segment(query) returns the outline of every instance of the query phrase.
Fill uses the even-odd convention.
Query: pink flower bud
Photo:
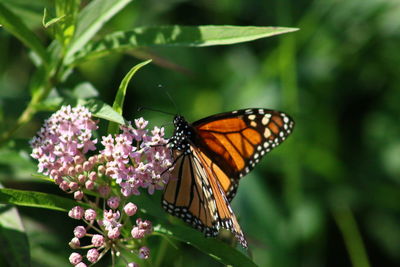
[[[104,243],[104,236],[98,234],[94,234],[96,235],[93,235],[92,240],[91,239],[92,244],[96,247],[99,247],[103,245]]]
[[[97,215],[95,210],[91,209],[87,209],[85,212],[85,216],[84,214],[86,220],[89,221],[95,220]]]
[[[77,267],[87,267],[87,265],[85,263],[81,262],[76,265],[74,266]]]
[[[69,184],[69,188],[73,191],[76,191],[79,187],[78,183],[74,182],[70,182]]]
[[[111,239],[116,239],[120,236],[120,232],[118,227],[114,227],[116,228],[112,228],[109,232],[108,230],[108,234],[107,236]]]
[[[98,171],[100,174],[104,174],[106,171],[106,169],[104,165],[100,165],[99,167],[98,165]]]
[[[77,226],[77,228],[76,226],[73,232],[75,237],[80,238],[84,237],[86,235],[86,231],[85,227],[81,226]]]
[[[85,160],[84,157],[80,156],[82,155],[78,155],[74,157],[74,161],[76,164],[80,164]]]
[[[95,181],[97,178],[97,173],[93,171],[91,173],[90,171],[89,178],[91,181]]]
[[[84,184],[86,180],[86,176],[84,174],[80,174],[78,177],[78,181],[80,184]]]
[[[78,220],[82,219],[84,213],[84,209],[83,208],[79,206],[76,206],[74,207],[69,211],[68,216],[74,219],[78,219]]]
[[[137,206],[134,204],[130,202],[128,203],[124,206],[124,210],[127,215],[129,216],[133,216],[137,211]]]
[[[87,253],[87,258],[91,263],[95,263],[98,259],[99,255],[99,251],[98,253],[97,249],[93,248],[94,249],[90,249]]]
[[[80,242],[79,238],[75,237],[69,242],[69,246],[73,249],[78,249],[80,246]]]
[[[98,158],[96,155],[91,157],[88,159],[88,162],[92,165],[93,165],[97,164]]]
[[[67,191],[69,188],[68,182],[67,182],[63,180],[59,185],[60,189],[64,191]]]
[[[74,176],[76,174],[75,170],[76,169],[72,166],[68,168],[68,173],[70,176]]]
[[[79,200],[81,200],[83,198],[84,194],[82,191],[75,191],[74,194],[74,199]]]
[[[139,257],[142,259],[148,259],[150,256],[150,252],[149,248],[144,246],[145,247],[141,247],[139,250]]]
[[[136,221],[137,226],[141,229],[144,230],[145,230],[146,234],[150,234],[152,231],[152,223],[148,220],[144,220],[143,222],[141,218],[138,218]]]
[[[50,176],[51,178],[55,179],[59,177],[59,174],[57,170],[53,169],[52,171],[51,169]]]
[[[92,168],[92,164],[88,161],[85,161],[83,164],[83,169],[84,171],[88,171]]]
[[[85,185],[86,189],[91,190],[94,188],[94,182],[90,180],[87,180],[85,183]]]
[[[110,208],[114,209],[118,208],[120,200],[119,197],[112,197],[107,200],[107,204]]]
[[[131,262],[127,264],[126,267],[139,267],[139,265],[138,264],[134,262]]]
[[[75,172],[78,173],[82,173],[83,171],[83,166],[80,164],[79,164],[75,166]]]
[[[59,185],[64,181],[61,176],[56,176],[58,177],[54,178],[55,183],[58,185]]]
[[[69,260],[71,264],[76,265],[82,261],[82,256],[78,253],[75,252],[71,253],[71,254],[69,258]]]
[[[140,239],[144,237],[146,232],[145,230],[138,228],[140,227],[135,226],[131,231],[131,233],[132,237],[136,239]]]

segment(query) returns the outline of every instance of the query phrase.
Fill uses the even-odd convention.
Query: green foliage
[[[141,63],[134,66],[126,75],[122,81],[117,92],[112,108],[115,111],[119,114],[122,115],[125,98],[127,87],[131,79],[136,72],[142,67],[146,65],[151,62],[151,60],[147,60],[147,61]],[[108,128],[108,133],[117,133],[119,129],[119,124],[117,123],[110,122]]]
[[[7,204],[11,204],[30,207],[49,209],[53,210],[66,212],[78,204],[76,201],[62,197],[45,193],[28,191],[20,190],[8,189],[4,188],[0,190],[0,203]]]
[[[398,74],[400,39],[398,35],[400,4],[389,0],[264,1],[252,0],[210,1],[167,0],[163,1],[93,0],[50,1],[0,0],[0,160],[0,179],[8,189],[0,189],[0,202],[5,203],[0,212],[0,237],[2,248],[1,266],[29,266],[27,236],[30,244],[32,266],[65,266],[69,252],[66,248],[73,228],[64,213],[58,218],[56,210],[66,211],[76,202],[56,195],[60,191],[56,186],[36,181],[35,162],[29,159],[30,150],[28,142],[46,118],[63,104],[84,104],[96,117],[119,124],[143,115],[155,125],[166,125],[171,119],[157,113],[137,113],[136,106],[148,106],[156,109],[177,112],[164,92],[168,91],[182,114],[191,121],[219,112],[249,107],[263,107],[283,110],[292,115],[296,122],[294,133],[282,146],[265,158],[253,172],[242,180],[233,208],[250,243],[251,260],[240,251],[217,239],[205,239],[199,233],[176,220],[172,221],[159,206],[159,195],[149,198],[135,197],[134,202],[140,204],[142,217],[149,216],[156,224],[156,236],[149,239],[154,266],[218,266],[225,264],[244,266],[322,266],[399,266],[400,234],[398,223],[400,216],[399,119],[400,78]],[[129,71],[140,62],[150,59],[153,63],[135,74],[134,81],[127,91]],[[252,42],[245,42],[297,30],[301,31]],[[227,25],[280,25],[285,27],[222,26]],[[45,220],[41,212],[49,210],[50,214]],[[20,227],[20,215],[27,229]],[[19,214],[12,208],[10,204],[18,206]]]
[[[25,266],[30,266],[30,254],[28,241],[18,210],[10,205],[0,205],[0,241],[2,245],[2,251],[1,249],[2,257],[6,260],[8,265],[20,267]]]

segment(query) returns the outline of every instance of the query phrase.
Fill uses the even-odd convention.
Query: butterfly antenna
[[[171,101],[175,108],[178,114],[180,114],[179,110],[176,104],[176,103],[167,90],[165,90],[165,92],[169,99]]]
[[[139,106],[137,109],[138,113],[139,112],[143,110],[147,110],[155,112],[157,112],[169,115],[175,116],[175,114],[173,113],[168,112],[152,108],[143,106]]]

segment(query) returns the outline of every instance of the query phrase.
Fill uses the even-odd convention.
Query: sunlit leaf
[[[177,26],[140,27],[127,31],[121,31],[112,33],[97,41],[90,42],[76,53],[75,55],[67,59],[66,64],[81,62],[90,58],[102,56],[117,51],[131,49],[139,47],[158,46],[180,46],[197,47],[219,45],[225,45],[245,42],[281,34],[296,31],[296,28],[278,27],[233,26]]]
[[[83,104],[89,109],[93,116],[104,119],[120,124],[125,124],[125,122],[124,118],[109,105],[99,100],[95,100],[94,99],[87,101]]]
[[[121,83],[118,90],[112,107],[118,114],[122,115],[123,108],[127,87],[131,79],[136,72],[141,68],[151,62],[151,60],[146,60],[148,61],[143,62],[132,67],[130,71],[126,74]],[[117,133],[118,131],[119,124],[112,122],[110,122],[108,128],[108,133]]]

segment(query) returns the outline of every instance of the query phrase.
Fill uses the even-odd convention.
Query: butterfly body
[[[210,116],[190,124],[181,116],[176,116],[174,120],[175,130],[169,141],[169,146],[172,152],[174,160],[174,169],[170,180],[165,188],[162,205],[166,211],[182,219],[208,236],[216,236],[221,228],[225,228],[232,232],[242,245],[247,248],[247,243],[235,215],[230,206],[230,202],[236,194],[240,178],[253,169],[263,156],[286,139],[291,132],[294,125],[293,121],[286,113],[265,109],[244,109]]]

